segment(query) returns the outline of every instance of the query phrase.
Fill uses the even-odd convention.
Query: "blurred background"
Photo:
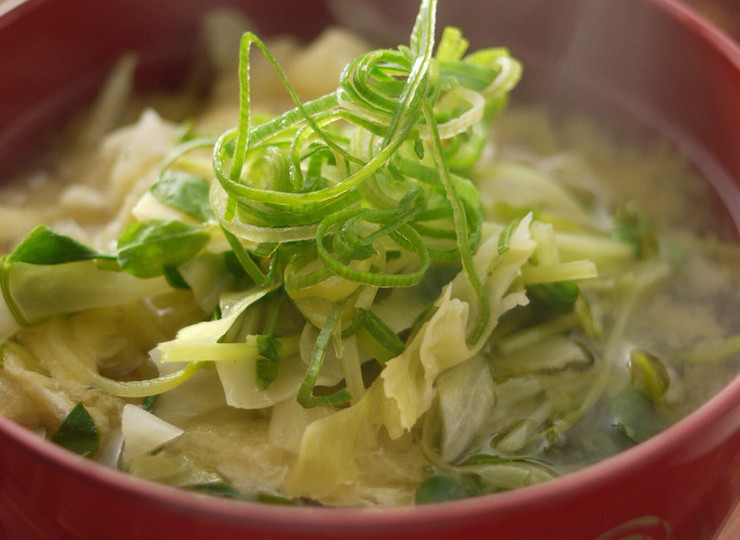
[[[740,41],[740,0],[680,0],[694,9],[708,19],[712,21],[723,29],[728,34],[737,41]]]

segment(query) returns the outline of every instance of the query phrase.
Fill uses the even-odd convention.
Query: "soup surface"
[[[738,373],[740,251],[721,234],[713,195],[680,154],[660,141],[624,141],[588,119],[509,99],[522,69],[504,48],[467,52],[464,38],[453,28],[433,43],[434,10],[424,3],[408,47],[376,52],[358,37],[334,27],[307,45],[282,37],[263,44],[237,14],[216,12],[204,22],[209,64],[180,95],[139,97],[130,93],[136,58],[122,58],[92,109],[73,124],[44,166],[3,187],[0,201],[2,268],[0,411],[60,445],[143,478],[217,495],[280,503],[385,506],[432,502],[522,487],[585,466],[645,440],[695,409]]]

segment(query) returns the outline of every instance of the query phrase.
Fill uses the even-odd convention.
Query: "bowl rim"
[[[13,443],[47,463],[78,475],[81,482],[102,484],[124,495],[131,495],[148,504],[178,512],[218,518],[220,522],[238,523],[243,520],[280,529],[308,528],[337,529],[362,524],[363,528],[407,527],[422,522],[427,524],[461,517],[531,506],[541,501],[552,499],[554,495],[564,498],[589,486],[602,483],[606,479],[621,476],[638,464],[646,465],[671,452],[697,433],[697,426],[708,426],[708,419],[730,416],[740,427],[740,374],[706,403],[673,425],[644,442],[598,462],[545,482],[510,491],[457,500],[414,506],[373,508],[359,507],[341,507],[283,506],[204,495],[134,477],[121,471],[75,454],[42,438],[36,433],[4,416],[0,416],[0,434],[13,438]]]
[[[673,425],[646,441],[603,460],[546,482],[506,492],[459,500],[417,506],[382,508],[382,515],[374,508],[346,507],[336,508],[280,506],[207,496],[137,478],[113,468],[76,455],[42,438],[36,433],[0,414],[0,444],[17,445],[52,467],[60,467],[87,483],[97,483],[126,495],[132,495],[157,507],[170,509],[175,512],[194,514],[237,524],[244,520],[278,529],[339,529],[361,525],[373,529],[389,527],[412,526],[420,522],[433,523],[461,517],[527,506],[549,499],[556,493],[560,496],[581,490],[586,486],[620,475],[638,463],[645,463],[678,447],[709,419],[730,415],[740,429],[740,373],[721,390],[701,406]],[[679,0],[643,0],[648,4],[652,4],[693,33],[699,36],[740,73],[740,44],[707,18]],[[9,0],[0,7],[0,19],[11,15],[14,11],[44,0]]]
[[[740,44],[714,21],[702,14],[682,0],[646,0],[646,2],[655,4],[684,26],[689,26],[712,45],[733,65],[740,69]]]

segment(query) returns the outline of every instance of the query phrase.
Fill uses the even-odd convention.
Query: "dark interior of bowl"
[[[186,77],[199,49],[198,32],[202,14],[220,6],[237,5],[269,35],[285,31],[303,38],[315,36],[327,23],[330,15],[321,1],[293,1],[289,10],[282,10],[282,3],[226,0],[183,0],[173,10],[168,2],[150,2],[146,0],[134,0],[127,2],[91,2],[72,0],[63,4],[41,0],[21,3],[0,19],[0,127],[0,173],[7,173],[33,157],[40,141],[67,120],[71,112],[89,103],[119,56],[127,52],[135,52],[139,59],[137,85],[141,91],[163,88],[176,88]]]
[[[473,46],[506,45],[525,65],[525,74],[516,99],[548,99],[558,106],[578,109],[602,118],[621,130],[641,136],[662,133],[682,149],[716,188],[735,231],[740,221],[740,197],[736,183],[740,176],[740,158],[736,135],[740,120],[740,68],[738,54],[716,54],[730,44],[721,36],[686,29],[694,23],[692,16],[662,0],[496,0],[496,17],[486,1],[454,0],[440,5],[440,24],[461,25]],[[73,110],[88,103],[119,53],[135,50],[142,59],[137,81],[142,89],[177,86],[197,52],[196,34],[200,15],[217,5],[238,5],[252,18],[265,36],[286,31],[307,38],[315,35],[335,17],[389,46],[405,41],[417,6],[412,2],[373,0],[373,18],[362,11],[364,2],[301,0],[268,3],[263,0],[188,0],[107,2],[31,0],[0,17],[0,178],[34,156],[40,143],[51,130],[60,126]]]

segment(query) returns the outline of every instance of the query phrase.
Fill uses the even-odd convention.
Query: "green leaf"
[[[415,504],[424,504],[454,500],[480,495],[485,493],[485,489],[477,476],[473,475],[463,475],[458,478],[445,475],[435,475],[427,478],[418,486],[415,495]]]
[[[7,263],[20,262],[41,265],[50,265],[101,258],[114,258],[113,256],[104,254],[82,244],[70,237],[56,232],[45,225],[40,225],[33,229],[6,259]]]
[[[181,289],[186,289],[186,290],[191,288],[180,272],[176,268],[169,266],[165,266],[162,268],[162,272],[167,282],[172,288]]]
[[[160,179],[151,186],[150,191],[162,203],[178,210],[200,222],[205,222],[214,218],[209,199],[209,183],[204,177],[181,171],[167,171]]]
[[[93,456],[99,447],[99,436],[97,428],[92,417],[84,406],[81,401],[73,407],[57,430],[51,437],[51,441],[65,448],[85,457]]]
[[[122,268],[127,272],[139,278],[149,278],[159,276],[167,272],[166,267],[176,268],[196,255],[209,239],[209,234],[199,227],[193,227],[178,221],[155,220],[134,223],[125,229],[118,242],[118,261]]]
[[[144,410],[148,412],[152,412],[153,409],[158,397],[158,395],[151,395],[144,398],[141,405]]]
[[[526,286],[527,294],[532,304],[532,307],[538,315],[548,318],[563,314],[572,311],[580,292],[578,285],[572,281],[560,281],[562,282],[534,284]]]

